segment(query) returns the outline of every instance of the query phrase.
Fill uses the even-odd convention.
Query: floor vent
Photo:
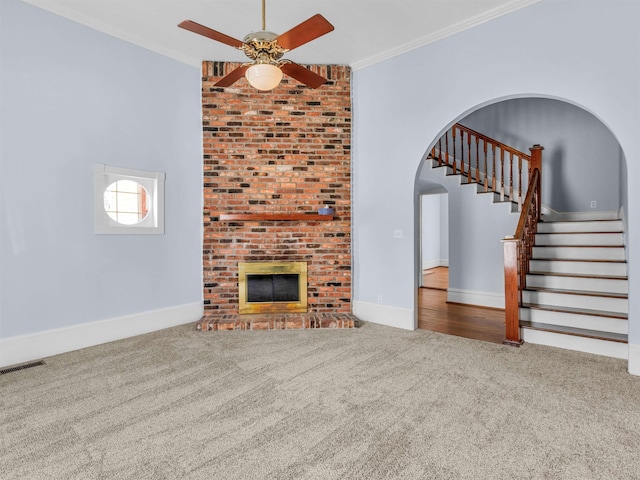
[[[38,361],[37,361],[24,364],[16,366],[0,369],[0,374],[6,374],[25,369],[42,365],[46,363],[42,360]]]

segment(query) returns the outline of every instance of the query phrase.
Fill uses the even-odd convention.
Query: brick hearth
[[[285,76],[280,86],[270,92],[258,92],[241,79],[229,88],[214,87],[214,82],[241,64],[204,61],[202,85],[204,162],[203,261],[205,317],[198,324],[201,329],[226,329],[307,328],[353,326],[355,320],[351,315],[351,278],[350,143],[351,131],[350,68],[345,66],[308,66],[312,70],[330,80],[318,89],[310,89]],[[283,261],[306,262],[308,271],[308,313],[297,315],[238,315],[238,262],[279,262]],[[220,216],[232,214],[298,215],[284,220],[270,217],[229,220]],[[319,208],[328,206],[336,209],[333,217],[320,218],[313,216]]]
[[[196,328],[200,330],[274,330],[297,329],[309,329],[330,328],[337,329],[358,327],[358,321],[352,314],[328,313],[321,314],[273,314],[241,315],[235,314],[206,316],[198,322]]]

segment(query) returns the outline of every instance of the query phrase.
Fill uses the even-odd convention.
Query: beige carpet
[[[640,378],[627,375],[624,361],[530,345],[518,349],[422,331],[411,332],[367,324],[358,329],[334,331],[196,332],[192,324],[46,359],[46,365],[0,376],[0,477],[4,479],[527,479],[640,479]]]

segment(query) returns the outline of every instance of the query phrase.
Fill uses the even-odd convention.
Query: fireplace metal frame
[[[307,312],[307,262],[250,262],[248,263],[238,263],[239,307],[239,314],[283,313],[296,313]],[[298,274],[298,295],[299,301],[295,302],[247,302],[247,275],[259,275],[270,274],[274,275],[283,274]]]

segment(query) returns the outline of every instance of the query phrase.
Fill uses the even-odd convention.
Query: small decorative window
[[[101,164],[95,164],[95,232],[101,234],[164,234],[164,173],[142,171],[108,166]]]

